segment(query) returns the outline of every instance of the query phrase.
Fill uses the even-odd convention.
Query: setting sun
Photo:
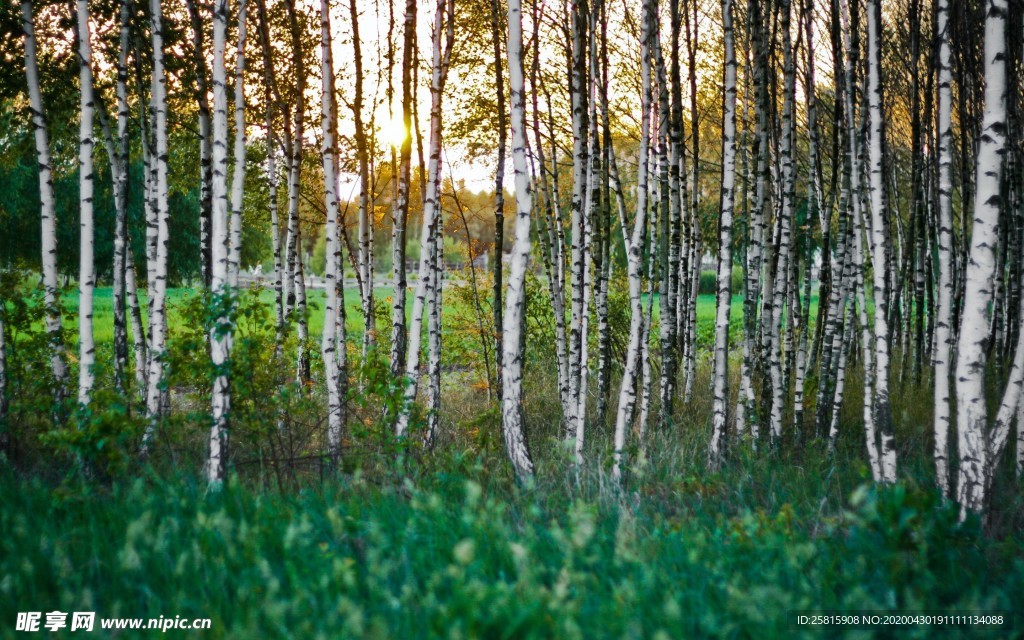
[[[396,111],[390,119],[384,121],[381,127],[381,138],[389,145],[393,147],[400,147],[406,135],[406,130],[402,114]]]

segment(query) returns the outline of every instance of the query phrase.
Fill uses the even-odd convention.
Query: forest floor
[[[0,614],[8,632],[19,610],[96,611],[98,617],[211,618],[212,626],[202,637],[556,638],[1021,637],[1020,603],[1024,600],[1024,535],[1020,526],[1021,493],[1014,498],[1015,522],[1003,522],[997,535],[983,533],[975,520],[959,526],[956,510],[915,479],[927,463],[926,455],[904,461],[905,480],[891,489],[874,489],[849,445],[833,461],[809,448],[798,455],[772,456],[741,450],[724,472],[708,474],[699,462],[704,447],[658,435],[650,462],[634,467],[624,493],[613,490],[603,469],[587,469],[577,482],[564,457],[542,454],[535,483],[523,487],[513,483],[500,457],[447,451],[382,472],[306,482],[298,489],[263,488],[235,475],[220,492],[209,492],[197,477],[162,474],[152,470],[108,484],[25,480],[6,468],[0,471]],[[816,627],[797,625],[797,614],[810,612],[979,613],[1006,617],[997,625]],[[665,454],[681,458],[661,465]]]

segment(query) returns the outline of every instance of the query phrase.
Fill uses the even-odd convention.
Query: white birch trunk
[[[871,204],[871,226],[870,230],[875,311],[874,320],[875,379],[873,410],[880,440],[879,444],[882,468],[881,482],[892,483],[896,480],[896,454],[892,426],[889,396],[889,376],[890,368],[888,308],[886,219],[887,215],[883,170],[883,112],[881,74],[881,0],[870,0],[867,7],[868,64],[869,164],[869,192]]]
[[[56,217],[49,137],[39,78],[35,24],[31,0],[23,0],[21,4],[22,23],[25,34],[26,75],[39,178],[42,253],[41,257],[46,329],[49,343],[50,368],[55,387],[56,404],[60,404],[66,395],[68,373],[62,334],[62,324],[59,301],[59,285],[57,263]]]
[[[246,0],[240,0],[238,18],[238,39],[236,53],[234,112],[235,135],[234,142],[234,161],[230,205],[231,214],[229,226],[229,265],[228,280],[231,288],[237,288],[241,258],[242,226],[242,212],[246,164],[246,153],[247,139],[245,131],[245,118],[244,111],[245,103],[244,82],[247,4]]]
[[[724,40],[724,71],[721,206],[719,224],[719,248],[717,282],[713,386],[713,408],[712,431],[709,453],[709,462],[712,467],[718,467],[724,454],[728,412],[728,363],[731,299],[732,231],[735,195],[736,161],[736,126],[737,66],[733,33],[733,13],[732,0],[723,0],[722,9]]]
[[[637,176],[636,212],[631,233],[624,233],[624,241],[628,240],[626,248],[630,306],[630,327],[625,366],[621,383],[614,435],[612,479],[617,482],[621,481],[623,471],[622,466],[626,432],[636,403],[636,378],[640,357],[643,322],[641,303],[641,268],[644,235],[647,222],[647,179],[652,95],[651,82],[651,42],[655,19],[652,0],[644,0],[642,9],[640,43],[641,73],[642,90],[640,143]],[[621,222],[625,228],[626,223],[624,218]]]
[[[93,331],[93,296],[95,285],[94,244],[94,164],[93,160],[95,99],[93,94],[91,36],[87,0],[76,0],[76,13],[80,89],[79,166],[80,257],[79,268],[79,368],[78,404],[88,406],[94,382],[95,346]]]
[[[428,371],[429,384],[428,391],[427,431],[424,436],[424,443],[428,449],[432,448],[436,440],[439,429],[441,404],[441,319],[443,307],[442,291],[444,278],[443,245],[442,238],[443,221],[440,217],[442,212],[439,206],[437,214],[439,219],[435,229],[435,238],[433,246],[435,260],[431,273],[431,283],[428,324],[428,352],[429,356]],[[449,20],[450,30],[453,25],[453,20]]]
[[[953,160],[951,47],[949,33],[949,0],[938,0],[936,9],[937,31],[939,39],[938,64],[938,239],[938,286],[935,324],[934,375],[934,420],[933,424],[935,445],[934,453],[937,483],[944,496],[950,497],[949,447],[950,421],[950,378],[952,354],[952,338],[951,334],[954,268],[952,226],[952,164]]]
[[[211,398],[212,424],[210,429],[207,468],[207,481],[214,486],[224,481],[227,452],[228,415],[230,410],[230,360],[232,324],[230,300],[234,293],[231,284],[231,270],[229,250],[229,206],[227,189],[228,171],[227,144],[228,139],[226,70],[225,53],[228,16],[228,0],[216,0],[213,10],[213,62],[212,73],[213,95],[213,134],[211,248],[211,289],[217,314],[210,335],[210,350],[214,376]]]
[[[359,203],[358,218],[359,252],[358,260],[361,288],[361,302],[364,321],[364,330],[362,346],[362,357],[366,358],[370,349],[376,344],[376,321],[374,308],[373,235],[373,215],[371,209],[369,167],[366,137],[363,125],[363,70],[361,46],[359,32],[357,0],[350,0],[349,5],[351,22],[355,81],[355,90],[352,105],[355,133],[359,179]]]
[[[134,357],[135,381],[139,397],[143,399],[147,397],[147,366],[148,358],[147,339],[138,296],[137,280],[135,268],[134,253],[129,240],[126,244],[125,269],[125,285],[130,324],[131,328]]]
[[[114,379],[115,389],[118,393],[126,394],[127,388],[128,349],[125,281],[126,275],[125,254],[128,241],[127,223],[128,167],[128,122],[129,108],[127,100],[127,61],[130,33],[129,26],[130,14],[127,0],[121,0],[119,8],[119,52],[116,69],[116,79],[117,141],[113,140],[112,135],[105,135],[112,174],[115,205],[115,215],[113,268],[114,362]],[[109,133],[109,124],[105,128]]]
[[[279,357],[285,328],[285,275],[282,260],[281,231],[279,214],[278,197],[277,138],[274,132],[274,114],[279,105],[276,100],[276,84],[265,7],[261,0],[258,5],[260,21],[259,31],[264,71],[264,88],[267,164],[266,170],[268,183],[271,236],[274,270],[275,314],[276,327],[275,358]]]
[[[988,482],[995,465],[987,430],[988,415],[985,403],[984,379],[989,335],[988,311],[993,295],[996,245],[1000,214],[1002,167],[1006,144],[1007,75],[1006,62],[1006,26],[1008,6],[1006,0],[987,0],[986,6],[984,57],[985,71],[985,102],[978,145],[971,243],[964,279],[963,307],[956,365],[957,427],[959,464],[957,500],[964,511],[982,512],[986,507]]]
[[[162,0],[150,0],[152,19],[153,68],[152,85],[152,99],[155,134],[155,154],[151,159],[154,180],[151,189],[153,223],[149,225],[153,256],[148,290],[150,309],[150,342],[148,352],[147,399],[146,403],[148,423],[143,437],[142,454],[148,453],[162,410],[165,349],[167,327],[166,314],[167,259],[168,241],[168,178],[167,173],[168,155],[166,78],[164,66]]]
[[[782,29],[784,64],[784,99],[780,145],[781,195],[781,206],[777,227],[779,231],[778,257],[775,281],[773,287],[770,364],[772,396],[770,425],[772,442],[777,445],[782,436],[785,397],[784,393],[785,381],[782,327],[788,289],[792,235],[793,202],[794,198],[793,133],[795,78],[790,26],[791,1],[784,0],[782,7]]]
[[[412,406],[417,396],[419,377],[419,363],[422,347],[422,331],[424,310],[427,304],[428,288],[440,286],[436,253],[440,249],[434,245],[442,240],[438,227],[440,220],[440,203],[442,130],[442,101],[453,37],[450,32],[446,46],[442,49],[446,7],[449,0],[438,0],[433,31],[432,73],[430,90],[431,96],[429,151],[428,172],[421,230],[421,245],[419,270],[408,334],[406,357],[404,403],[396,423],[396,436],[403,437],[408,429]]]
[[[404,135],[400,148],[397,187],[392,214],[392,261],[393,283],[391,352],[390,370],[393,377],[400,377],[407,354],[406,300],[407,279],[405,262],[406,256],[406,229],[409,205],[411,149],[412,141],[412,105],[415,99],[411,75],[416,46],[416,20],[417,0],[406,0],[404,23],[404,48],[401,75],[402,97],[402,111]]]
[[[326,253],[324,318],[321,339],[321,346],[328,397],[328,413],[327,440],[328,456],[332,466],[337,467],[341,457],[342,417],[342,399],[340,393],[337,354],[339,348],[345,348],[343,343],[339,345],[337,337],[337,324],[338,306],[344,302],[338,298],[339,279],[343,277],[337,257],[340,252],[339,211],[335,157],[336,142],[335,138],[336,124],[334,74],[329,4],[327,0],[320,0],[320,37],[322,92],[322,159],[324,175],[324,189],[326,213]]]
[[[503,323],[502,410],[503,434],[508,453],[517,477],[522,481],[533,475],[533,464],[527,449],[523,425],[522,402],[522,379],[523,357],[521,332],[525,301],[525,280],[531,249],[530,231],[532,199],[527,156],[523,58],[522,8],[520,0],[509,0],[507,13],[508,29],[507,43],[510,97],[512,154],[516,195],[516,210],[515,237],[510,265]]]

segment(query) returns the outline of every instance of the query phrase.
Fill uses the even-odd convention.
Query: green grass
[[[111,287],[97,287],[94,294],[94,336],[97,343],[113,342],[113,295]],[[324,292],[316,290],[309,290],[306,301],[310,307],[309,323],[311,335],[319,335],[322,330]],[[363,321],[358,293],[353,290],[346,290],[345,295],[348,329],[354,331],[362,331]],[[178,307],[186,297],[193,294],[195,290],[188,288],[170,288],[167,293],[169,314],[168,321],[169,327],[172,332],[179,317],[176,312]],[[78,327],[78,291],[64,295],[63,304],[66,311],[64,318],[67,327]],[[382,300],[392,295],[391,287],[376,287],[375,292],[378,299]],[[141,308],[144,319],[148,314],[146,290],[139,291]],[[273,303],[274,295],[272,291],[264,290],[259,299],[269,305]],[[410,308],[412,297],[411,293],[407,298]]]
[[[113,297],[111,287],[97,287],[94,296],[94,335],[97,345],[113,341]],[[345,291],[345,301],[347,317],[346,326],[351,336],[361,334],[364,324],[358,292],[350,289]],[[321,334],[323,323],[324,292],[311,289],[308,293],[310,335],[315,337]],[[706,332],[712,329],[715,316],[716,299],[714,295],[699,295],[697,301],[697,324]],[[170,288],[168,292],[169,326],[173,334],[178,316],[176,310],[186,296],[192,295],[195,290],[184,288]],[[63,298],[65,326],[77,337],[77,321],[78,299],[77,292],[71,292]],[[731,301],[731,321],[734,336],[740,330],[743,314],[743,297],[735,294]],[[445,302],[442,323],[457,311],[474,311]],[[391,287],[375,287],[375,294],[378,301],[389,299],[394,291]],[[811,301],[810,317],[813,323],[818,307],[818,296],[814,294]],[[273,291],[264,290],[259,299],[269,305],[273,303]],[[653,315],[656,320],[660,317],[660,297],[656,293]],[[147,314],[145,291],[140,291],[140,301],[144,318]],[[406,309],[407,317],[411,317],[413,294],[408,292]]]
[[[821,495],[821,459],[774,470],[761,463],[752,478],[744,471],[710,475],[701,472],[634,483],[630,496],[590,490],[566,491],[562,475],[550,465],[541,469],[542,486],[517,489],[499,469],[487,471],[471,457],[453,456],[433,472],[380,484],[352,478],[288,494],[256,491],[232,480],[221,493],[208,493],[191,478],[142,478],[101,489],[57,487],[0,474],[0,616],[9,631],[18,610],[96,611],[98,616],[212,618],[212,628],[203,637],[548,638],[836,637],[835,631],[796,629],[791,611],[813,609],[852,611],[963,610],[1010,613],[1024,599],[1024,562],[1020,555],[1020,530],[1003,541],[983,539],[976,526],[958,527],[955,510],[940,504],[934,494],[904,485],[889,490],[859,489],[820,510],[816,498],[836,495],[835,483]],[[950,630],[902,628],[899,638],[949,637]],[[971,637],[1011,637],[1011,624],[993,629],[970,628]]]

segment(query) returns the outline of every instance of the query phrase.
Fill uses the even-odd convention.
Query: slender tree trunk
[[[310,381],[310,362],[308,346],[308,326],[301,232],[299,221],[299,209],[302,155],[304,138],[306,73],[302,42],[302,33],[299,26],[295,0],[285,0],[290,30],[294,72],[296,73],[296,93],[294,109],[294,118],[291,134],[286,130],[286,143],[290,136],[290,144],[286,144],[286,151],[290,151],[289,164],[289,209],[286,248],[286,259],[290,266],[285,273],[294,293],[294,308],[297,324],[298,351],[296,361],[296,380],[302,390]]]
[[[724,455],[729,396],[728,389],[728,364],[731,299],[732,245],[732,232],[736,169],[736,124],[737,66],[733,30],[733,11],[732,0],[723,0],[722,5],[724,40],[724,79],[722,153],[723,157],[719,227],[719,245],[713,386],[713,421],[709,457],[711,466],[717,467]]]
[[[48,130],[39,77],[35,31],[35,22],[31,0],[23,0],[21,4],[22,21],[25,37],[26,72],[32,125],[35,143],[39,177],[42,248],[41,258],[46,330],[48,338],[50,361],[50,370],[53,377],[56,404],[60,405],[66,396],[68,372],[63,339],[57,261],[56,213]]]
[[[496,376],[499,388],[498,395],[501,397],[503,323],[502,325],[503,309],[502,301],[503,285],[504,211],[504,187],[503,183],[506,161],[506,144],[507,114],[504,73],[501,53],[500,0],[492,0],[491,11],[491,37],[493,48],[495,75],[497,118],[497,156],[495,176],[495,235],[493,255],[493,316],[495,336]]]
[[[699,217],[700,192],[699,177],[700,160],[699,123],[696,56],[698,41],[698,0],[684,0],[684,7],[692,8],[692,25],[688,14],[685,21],[686,45],[688,56],[688,70],[690,89],[691,157],[690,219],[690,265],[692,282],[689,288],[689,298],[683,302],[686,306],[685,313],[686,348],[684,352],[686,381],[684,389],[684,403],[689,404],[691,400],[696,368],[696,308],[701,260]]]
[[[153,54],[152,103],[155,139],[155,153],[151,159],[154,180],[151,189],[153,221],[149,224],[152,256],[148,292],[150,305],[147,392],[147,417],[149,421],[143,437],[142,451],[143,455],[148,453],[162,410],[163,381],[165,374],[165,347],[167,331],[166,310],[167,265],[168,251],[168,154],[166,77],[164,68],[162,0],[151,0]]]
[[[130,14],[128,0],[121,0],[119,4],[119,51],[116,69],[117,76],[116,85],[117,139],[107,138],[112,175],[115,205],[115,215],[112,289],[113,303],[114,347],[114,385],[117,392],[126,396],[128,385],[127,381],[128,351],[125,280],[126,276],[126,245],[129,241],[127,228],[128,166],[128,123],[129,109],[127,99],[127,60],[130,34],[129,29]]]
[[[373,246],[373,220],[367,137],[363,122],[363,86],[364,79],[357,0],[350,0],[349,6],[351,19],[355,78],[355,88],[352,105],[358,166],[359,196],[358,230],[359,236],[359,279],[362,284],[361,297],[362,312],[364,319],[364,331],[362,345],[362,354],[365,360],[369,351],[376,343],[376,319],[374,307]]]
[[[438,256],[442,235],[439,228],[441,217],[440,205],[443,91],[447,76],[454,34],[451,0],[438,0],[435,15],[432,58],[429,160],[421,233],[420,263],[408,335],[408,349],[406,354],[404,403],[396,424],[396,436],[403,437],[408,429],[412,406],[417,396],[419,376],[419,361],[422,349],[422,330],[424,310],[430,296],[432,321],[436,308],[435,289],[440,287]],[[449,25],[445,30],[446,14]],[[445,41],[442,48],[443,34]]]
[[[771,411],[771,438],[776,446],[782,437],[783,414],[785,407],[785,378],[783,358],[783,315],[785,310],[788,287],[792,239],[794,188],[793,131],[795,80],[794,63],[790,29],[792,12],[790,0],[782,0],[782,28],[784,67],[784,98],[780,146],[781,192],[781,207],[778,220],[779,238],[776,273],[773,289],[770,362],[772,394]]]
[[[93,219],[93,171],[92,152],[95,145],[93,122],[96,106],[92,90],[92,38],[89,26],[89,6],[86,0],[77,0],[76,18],[78,49],[80,102],[81,114],[78,131],[79,254],[78,279],[78,403],[83,407],[88,407],[92,388],[95,383],[96,345],[92,333],[92,295],[96,285],[96,269],[93,257],[95,249],[95,233]]]
[[[741,372],[741,388],[746,424],[739,424],[740,413],[737,409],[737,430],[742,433],[749,429],[751,441],[756,449],[759,431],[756,409],[757,405],[753,382],[756,365],[759,360],[757,337],[757,313],[761,288],[762,257],[768,152],[767,143],[767,127],[768,109],[766,56],[760,5],[756,0],[749,0],[748,5],[748,20],[752,51],[753,75],[756,108],[751,159],[756,158],[756,170],[748,223],[749,233],[749,243],[746,266],[746,293],[744,301],[744,333],[743,366]]]
[[[230,203],[231,214],[229,224],[228,280],[231,288],[237,288],[241,261],[242,227],[242,212],[246,165],[246,149],[248,140],[245,131],[245,98],[244,85],[247,0],[240,0],[238,18],[238,39],[236,53],[234,108],[235,135],[234,140],[234,162]]]
[[[572,39],[569,79],[570,106],[572,115],[573,153],[572,157],[573,185],[570,203],[570,316],[568,354],[569,412],[564,416],[566,439],[573,441],[581,419],[578,414],[582,344],[586,337],[582,333],[583,317],[586,312],[584,297],[584,271],[588,257],[584,241],[585,200],[587,192],[589,114],[587,84],[587,33],[584,1],[576,0],[570,4],[570,27]]]
[[[871,203],[871,243],[873,283],[875,308],[874,319],[875,380],[873,410],[880,439],[880,453],[882,465],[882,482],[891,483],[896,481],[896,455],[889,397],[889,376],[890,368],[887,275],[888,244],[886,235],[887,215],[883,176],[884,166],[883,151],[884,145],[881,46],[881,0],[869,0],[867,5],[868,49],[868,111],[870,123],[869,130],[869,192]]]
[[[405,262],[406,256],[406,230],[409,204],[412,133],[412,105],[413,97],[412,70],[416,46],[416,20],[417,0],[406,0],[404,23],[404,49],[401,75],[402,93],[402,107],[404,134],[400,149],[399,165],[396,194],[392,211],[392,240],[393,286],[391,353],[391,374],[395,377],[402,375],[402,366],[407,357],[406,302],[407,279]]]
[[[274,265],[275,323],[276,328],[275,357],[279,357],[285,330],[285,277],[281,251],[281,236],[278,201],[277,137],[274,132],[274,114],[280,107],[274,70],[267,18],[267,13],[264,0],[258,0],[258,13],[263,64],[267,163],[267,173],[269,201],[268,205],[271,222],[271,241]]]
[[[345,304],[338,296],[339,282],[343,275],[339,270],[338,255],[341,251],[341,240],[339,230],[339,207],[337,190],[337,170],[335,162],[336,133],[335,88],[329,2],[325,0],[320,1],[320,37],[322,92],[322,156],[326,213],[326,251],[324,320],[321,338],[321,346],[328,397],[327,449],[330,462],[335,469],[341,460],[342,408],[343,399],[339,393],[338,350],[346,348],[344,343],[339,344],[337,337],[337,316],[339,306]]]
[[[233,326],[232,309],[235,292],[230,280],[231,274],[229,239],[229,207],[227,187],[228,160],[227,153],[228,130],[227,111],[227,79],[225,55],[228,17],[228,0],[216,0],[213,10],[213,62],[212,73],[213,95],[213,128],[211,243],[212,254],[211,271],[211,287],[215,316],[210,332],[210,350],[214,376],[211,397],[212,424],[210,428],[206,474],[208,482],[215,487],[224,481],[226,469],[230,399],[230,362]]]
[[[651,43],[655,26],[656,7],[653,0],[644,0],[642,7],[640,44],[641,78],[642,85],[640,143],[637,175],[636,212],[631,233],[624,233],[623,239],[626,244],[630,307],[630,325],[626,361],[619,393],[619,402],[615,426],[612,476],[615,481],[621,481],[626,430],[631,419],[636,400],[636,382],[640,357],[643,322],[641,303],[641,271],[645,231],[647,224],[648,163],[650,132],[650,114],[652,106],[651,67]],[[624,218],[622,222],[625,231],[626,223]]]
[[[211,171],[212,145],[210,126],[211,121],[207,82],[208,72],[206,60],[207,54],[204,35],[205,29],[197,0],[186,0],[186,5],[190,18],[192,33],[193,61],[196,84],[196,97],[198,108],[199,143],[200,159],[200,237],[201,272],[204,286],[209,287],[211,283],[211,270],[210,219],[212,207],[212,175]]]
[[[431,282],[428,323],[428,351],[429,355],[428,374],[429,381],[427,429],[423,439],[428,450],[433,447],[439,430],[441,403],[441,318],[443,307],[443,298],[442,294],[444,275],[443,246],[443,223],[441,206],[437,207],[438,222],[435,226],[435,236],[433,244],[434,262],[431,271]],[[440,201],[440,180],[438,180],[438,198]],[[449,9],[449,14],[454,15],[453,9]],[[449,26],[454,22],[450,19]]]
[[[142,318],[138,294],[134,255],[129,237],[126,243],[125,270],[125,287],[133,343],[135,378],[136,387],[140,398],[145,399],[147,395],[147,367],[148,357],[147,338],[144,324]]]
[[[954,265],[952,227],[952,169],[953,147],[952,124],[952,87],[949,10],[949,0],[937,0],[936,7],[937,32],[939,39],[938,64],[938,257],[939,282],[935,324],[934,379],[934,428],[936,479],[943,496],[950,497],[949,442],[950,426],[950,378],[952,354],[952,338],[951,333]]]
[[[525,280],[531,249],[530,229],[532,202],[532,195],[528,168],[525,111],[522,17],[521,0],[508,0],[508,60],[511,119],[510,123],[516,195],[516,213],[515,236],[509,275],[503,322],[502,414],[503,434],[508,453],[517,477],[522,481],[533,475],[533,464],[527,448],[523,426],[522,400],[523,351],[521,334],[525,303]]]
[[[964,511],[982,512],[986,507],[988,483],[998,457],[993,457],[988,432],[988,414],[985,403],[984,380],[989,336],[987,316],[992,297],[995,265],[994,249],[1003,201],[1001,196],[1002,160],[1006,147],[1007,74],[1006,63],[1006,28],[1008,5],[1006,0],[988,0],[986,4],[984,59],[985,79],[984,108],[978,145],[971,244],[965,275],[963,311],[956,363],[957,426],[959,465],[956,499]]]

